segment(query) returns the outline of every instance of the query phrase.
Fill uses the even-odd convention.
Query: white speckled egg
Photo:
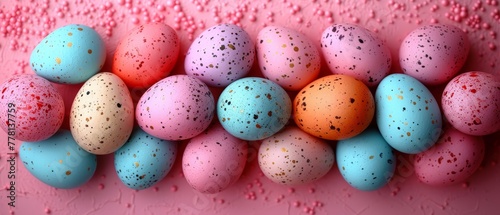
[[[294,126],[288,126],[278,133],[262,141],[258,153],[258,160],[260,168],[266,177],[275,183],[287,185],[293,185],[306,184],[317,180],[327,174],[333,165],[335,160],[335,156],[333,150],[329,144],[323,140],[308,134]]]
[[[55,30],[43,39],[35,48],[32,52],[30,58],[30,66],[34,72],[50,81],[65,84],[75,84],[84,82],[97,73],[103,67],[106,57],[106,51],[104,42],[98,33],[93,29],[87,26],[78,24],[71,24],[59,28]]]
[[[244,169],[247,159],[248,149],[248,145],[246,141],[238,139],[231,135],[219,124],[213,124],[209,129],[190,140],[187,145],[182,158],[182,165],[183,173],[187,181],[193,189],[203,193],[217,193],[227,188],[239,179]]]
[[[414,154],[422,152],[433,146],[438,139],[442,131],[442,116],[437,101],[428,89],[421,83],[413,77],[403,74],[391,74],[382,80],[377,88],[375,96],[376,112],[375,116],[379,130],[386,141],[395,149],[403,153]]]
[[[312,81],[318,76],[321,64],[319,52],[311,40],[303,34],[292,29],[278,26],[269,26],[261,29],[257,36],[257,55],[260,68],[264,77],[275,82],[285,89],[294,91],[299,90]]]
[[[112,153],[122,146],[127,140],[132,132],[134,121],[134,108],[130,94],[124,82],[117,76],[108,72],[97,74],[91,78],[81,87],[76,96],[71,107],[70,124],[71,131],[77,143],[84,149],[94,154],[107,154]]]
[[[177,151],[177,143],[175,142],[163,140],[152,136],[148,134],[138,127],[135,127],[128,141],[123,146],[114,153],[114,165],[118,176],[123,183],[128,187],[136,190],[140,190],[148,188],[156,184],[166,176],[172,167],[176,159]]]
[[[203,132],[210,124],[213,118],[215,109],[215,103],[213,95],[205,83],[197,78],[186,75],[174,75],[163,79],[152,86],[143,94],[138,103],[136,109],[136,118],[139,125],[144,131],[158,138],[168,140],[182,140],[189,139]]]
[[[254,62],[255,56],[255,46],[249,35],[241,27],[231,24],[219,24],[205,30],[195,39],[189,48],[184,63],[186,74],[193,76],[198,78],[208,85],[215,87],[224,87],[236,80],[245,76],[250,70]]]
[[[325,29],[322,34],[321,41],[321,50],[330,69],[334,74],[342,74],[351,76],[361,81],[369,87],[377,86],[383,78],[389,74],[392,63],[391,53],[387,45],[372,32],[362,27],[351,24],[335,24]]]
[[[336,152],[337,166],[344,179],[353,187],[360,190],[369,191],[378,189],[386,185],[390,180],[395,172],[396,164],[396,158],[392,149],[383,138],[378,130],[371,128],[369,128],[362,133],[349,139],[341,140],[337,143]]]
[[[399,52],[399,59],[401,67],[404,73],[413,77],[425,84],[432,85],[436,85],[444,83],[448,81],[454,77],[464,64],[467,58],[470,46],[466,33],[459,28],[451,25],[439,24],[433,24],[420,27],[411,32],[402,42]]]

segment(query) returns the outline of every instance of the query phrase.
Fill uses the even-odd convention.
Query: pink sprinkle
[[[104,183],[103,185],[102,183],[98,185],[98,189],[101,190],[105,189],[104,188]]]
[[[293,206],[296,207],[300,207],[301,203],[299,201],[295,201],[294,203],[293,201]]]
[[[176,192],[178,189],[179,188],[175,185],[172,185],[170,189],[172,192]]]
[[[44,212],[47,214],[51,214],[51,210],[49,208],[45,208]]]

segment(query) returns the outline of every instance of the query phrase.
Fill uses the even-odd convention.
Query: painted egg
[[[335,24],[325,29],[322,34],[321,41],[321,49],[330,70],[335,74],[342,74],[351,76],[361,81],[369,87],[377,86],[383,78],[389,74],[392,63],[392,59],[390,51],[387,45],[372,32],[363,27],[351,24]]]
[[[63,99],[57,90],[52,86],[50,82],[38,76],[25,74],[13,77],[0,85],[0,122],[0,126],[9,136],[22,141],[29,141],[34,142],[44,140],[55,134],[61,126],[63,122],[65,110]]]
[[[329,172],[333,165],[335,160],[335,155],[332,148],[326,141],[308,134],[294,126],[289,126],[278,133],[262,141],[258,153],[258,158],[259,166],[265,176],[275,183],[287,185],[297,185],[311,183],[321,178]]]
[[[269,26],[261,29],[257,36],[257,55],[260,68],[264,77],[275,82],[285,89],[294,91],[299,90],[312,81],[318,76],[321,64],[319,52],[311,40],[303,34],[288,28],[277,26]]]
[[[185,70],[187,75],[193,76],[198,78],[208,85],[215,87],[225,87],[234,81],[243,77],[249,72],[254,62],[255,56],[255,46],[248,33],[238,26],[231,24],[220,24],[207,29],[196,38],[190,46],[185,58],[184,64]]]
[[[312,82],[301,90],[295,98],[293,107],[295,123],[303,130],[312,135],[321,138],[331,140],[337,140],[346,139],[357,135],[367,128],[372,120],[375,106],[373,97],[367,86],[360,81],[352,77],[344,75],[329,75],[316,80]]]
[[[371,128],[369,128],[362,133],[354,137],[344,140],[338,141],[336,150],[337,158],[337,166],[344,179],[354,188],[365,191],[369,191],[376,190],[386,185],[390,180],[395,172],[396,164],[396,158],[392,149],[383,138],[378,130]]]
[[[96,169],[97,163],[96,156],[84,150],[77,144],[68,130],[60,130],[48,139],[37,142],[23,142],[20,147],[19,154],[21,160],[28,171],[39,180],[46,184],[56,188],[68,189],[78,187],[84,184],[92,178]]]
[[[189,139],[203,132],[210,124],[214,116],[215,106],[214,98],[207,85],[197,78],[185,75],[174,75],[161,80],[152,86],[143,94],[138,103],[136,109],[136,118],[139,125],[143,130],[153,136],[167,140],[182,140]]]
[[[468,135],[461,132],[452,127],[448,127],[435,146],[426,151],[415,156],[414,163],[415,173],[421,182],[432,185],[450,185],[464,182],[479,168],[483,159],[485,152],[485,145],[482,137]]]
[[[156,184],[164,178],[170,171],[176,159],[177,151],[177,143],[160,139],[152,136],[148,134],[138,127],[136,127],[128,140],[121,148],[114,152],[114,163],[115,169],[120,180],[128,187],[136,190],[140,190],[148,188]]]
[[[478,135],[478,136],[491,134],[500,131],[500,78],[492,74],[474,71],[461,74],[457,76],[449,82],[443,92],[442,101],[443,112],[446,118],[455,128],[464,133],[471,135]]]
[[[391,74],[382,80],[377,89],[375,94],[376,108],[376,121],[381,134],[388,143],[395,149],[403,153],[414,154],[422,152],[433,146],[438,139],[442,131],[442,122],[441,113],[437,101],[428,89],[416,79],[410,76],[403,74]]]
[[[434,24],[420,27],[416,29],[406,36],[401,45],[399,52],[399,59],[401,67],[404,73],[413,77],[425,84],[432,85],[436,85],[445,83],[454,77],[464,64],[467,58],[470,47],[470,44],[467,38],[467,34],[457,27],[451,25],[439,24]]]
[[[182,168],[185,178],[192,188],[202,193],[207,193],[211,194],[219,192],[226,189],[237,181],[240,177],[247,161],[248,145],[246,141],[238,139],[231,135],[219,124],[214,124],[206,131],[193,138],[188,142],[182,158]]]
[[[232,83],[223,90],[218,100],[217,107],[217,112],[218,118],[222,125],[231,135],[244,140],[262,140],[276,133],[286,125],[291,115],[291,101],[286,91],[277,84],[272,81],[263,78],[255,77],[246,77],[238,80]]]
[[[30,65],[33,71],[40,76],[50,81],[65,84],[75,84],[84,82],[94,75],[103,67],[106,57],[106,51],[104,41],[96,31],[88,26],[77,24],[72,24],[58,28],[44,38],[35,48],[32,52],[30,58]]]
[[[123,145],[129,137],[132,131],[134,123],[134,108],[130,94],[124,82],[117,76],[112,73],[105,72],[97,74],[91,78],[81,87],[76,96],[71,107],[70,124],[71,131],[77,143],[84,149],[91,153],[99,155],[113,153]]]
[[[129,88],[142,88],[146,89],[155,83],[169,75],[177,61],[180,50],[180,41],[175,31],[170,26],[160,23],[149,23],[137,27],[131,30],[119,43],[114,54],[112,68],[112,72],[121,78]]]

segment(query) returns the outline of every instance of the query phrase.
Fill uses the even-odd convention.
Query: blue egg
[[[59,28],[55,30],[43,39],[35,48],[32,52],[30,58],[30,65],[33,71],[38,75],[50,81],[63,84],[72,84],[83,83],[98,72],[104,64],[106,57],[106,53],[104,41],[96,31],[88,26],[76,24],[71,24]]]
[[[267,79],[255,77],[246,77],[238,80],[232,83],[223,90],[218,100],[217,107],[218,118],[223,127],[232,135],[241,139],[250,141],[257,140],[261,140],[271,136],[279,131],[287,124],[291,114],[291,101],[285,90],[277,84]]]
[[[377,129],[369,128],[362,133],[354,137],[347,139],[338,141],[336,149],[336,157],[339,170],[345,180],[354,188],[365,191],[369,191],[379,189],[388,183],[392,177],[394,173],[396,165],[396,159],[393,151],[381,135]]]
[[[115,169],[121,181],[128,187],[137,190],[145,189],[150,187],[162,180],[168,173],[172,167],[175,161],[177,153],[177,143],[175,142],[159,139],[148,134],[138,127],[135,127],[128,141],[123,146],[114,153],[114,161]]]
[[[78,145],[68,130],[60,130],[48,139],[37,142],[23,142],[19,152],[20,158],[27,170],[34,176],[41,181],[53,187],[66,189],[78,187],[90,180],[96,169],[97,163],[96,156],[87,152]]]

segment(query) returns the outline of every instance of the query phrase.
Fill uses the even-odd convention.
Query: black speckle
[[[120,108],[121,108],[122,104],[121,106],[121,103],[117,103],[117,107]]]
[[[350,98],[350,103],[354,103],[355,101],[355,99],[354,98]]]

